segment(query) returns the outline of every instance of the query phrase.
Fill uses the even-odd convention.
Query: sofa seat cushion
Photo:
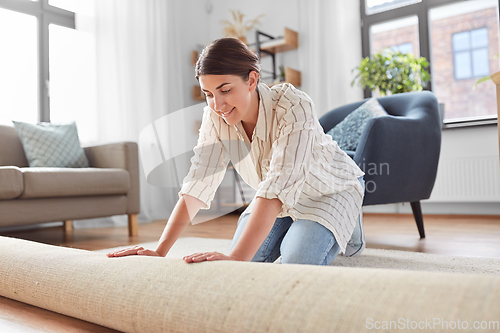
[[[24,184],[24,191],[20,198],[25,199],[32,198],[55,197],[88,196],[126,194],[130,187],[130,177],[128,171],[122,169],[84,168],[45,168],[29,167],[27,168],[20,168],[23,174]]]
[[[23,182],[23,175],[20,168],[13,166],[0,166],[0,200],[5,200],[14,199],[20,196],[23,192],[24,187]]]

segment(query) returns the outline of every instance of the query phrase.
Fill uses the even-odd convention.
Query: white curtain
[[[95,6],[93,24],[89,24],[88,17],[77,18],[77,27],[94,33],[96,50],[96,62],[97,140],[99,144],[122,141],[131,141],[138,142],[141,131],[156,120],[184,106],[183,78],[181,72],[178,36],[175,7],[175,1],[153,0],[99,0],[94,2]],[[172,208],[177,200],[177,192],[170,188],[155,187],[147,184],[140,160],[141,212],[139,216],[139,222],[168,218]],[[87,227],[126,224],[126,216],[118,216],[110,218],[77,221],[76,227]]]
[[[358,86],[350,87],[353,76],[351,70],[361,62],[361,37],[359,0],[344,1],[340,0],[299,0],[299,25],[300,37],[299,58],[302,75],[302,90],[309,94],[315,104],[319,116],[338,106],[363,99],[362,91]]]

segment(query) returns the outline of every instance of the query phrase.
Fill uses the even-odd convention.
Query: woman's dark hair
[[[229,37],[215,40],[203,49],[197,61],[195,69],[196,79],[201,75],[236,75],[241,77],[244,81],[248,80],[250,71],[256,71],[260,79],[260,67],[259,58],[256,53],[249,49],[247,45],[236,38]]]

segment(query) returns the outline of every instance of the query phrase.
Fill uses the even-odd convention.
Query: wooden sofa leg
[[[412,202],[410,203],[417,226],[419,233],[421,239],[425,238],[425,234],[423,222],[423,216],[422,214],[420,201],[415,201],[417,202]]]
[[[64,223],[64,229],[65,233],[69,234],[72,233],[73,229],[72,220],[65,220]]]
[[[139,236],[138,235],[138,223],[137,214],[129,214],[128,217],[128,223],[129,237]]]

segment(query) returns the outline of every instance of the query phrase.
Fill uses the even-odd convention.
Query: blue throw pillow
[[[344,118],[344,119],[329,131],[326,134],[331,135],[332,139],[337,142],[340,148],[345,151],[355,151],[357,147],[359,139],[368,121],[372,118],[389,115],[375,98],[371,98],[361,105]]]
[[[30,167],[70,167],[74,168],[83,167],[89,167],[88,161],[80,143],[75,123],[60,125],[48,123],[40,123],[36,125],[22,122],[13,121],[17,133],[22,143]]]

